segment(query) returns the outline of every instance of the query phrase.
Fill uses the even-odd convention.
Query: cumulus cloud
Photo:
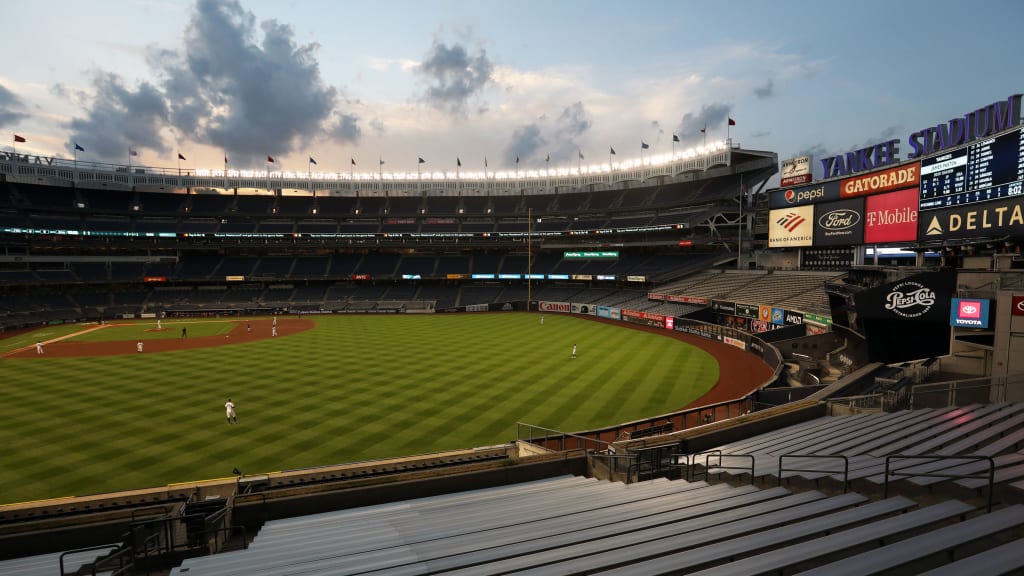
[[[683,144],[699,144],[703,142],[705,136],[699,131],[706,127],[709,132],[717,128],[724,126],[729,116],[731,109],[730,105],[719,103],[702,106],[700,112],[687,112],[681,119],[676,133]]]
[[[754,88],[754,92],[755,96],[759,99],[768,99],[774,95],[774,83],[772,79],[768,79],[765,84]]]
[[[267,154],[282,155],[293,151],[317,138],[328,138],[347,143],[357,142],[361,136],[359,118],[353,111],[340,109],[342,102],[337,89],[323,82],[316,56],[318,44],[297,44],[292,27],[273,19],[260,22],[236,0],[198,0],[184,35],[182,51],[151,49],[148,56],[149,66],[160,74],[159,86],[140,85],[141,96],[163,101],[162,118],[178,135],[219,147],[241,163],[258,160]],[[118,99],[129,95],[114,88],[124,82],[109,73],[102,85],[98,84],[95,99],[85,117],[72,121],[81,139],[127,138],[127,129],[107,123]],[[146,143],[134,138],[136,145],[161,149],[155,129]],[[151,114],[147,119],[154,120],[159,116]]]
[[[146,149],[160,153],[168,152],[159,134],[168,121],[169,111],[162,93],[157,87],[147,82],[142,82],[135,87],[127,87],[118,75],[111,73],[97,73],[92,80],[94,95],[84,118],[71,119],[69,126],[73,141],[85,146],[92,153],[104,158],[121,159],[127,157],[129,146],[136,151]],[[74,144],[68,143],[69,150]]]
[[[464,113],[470,99],[484,89],[489,83],[493,82],[494,65],[482,48],[473,56],[463,45],[456,43],[449,45],[435,40],[431,48],[424,59],[417,68],[417,72],[426,79],[428,85],[424,98],[429,105],[442,110],[454,113]]]
[[[540,154],[547,141],[542,135],[539,123],[531,123],[516,129],[513,133],[511,141],[505,153],[507,163],[510,167],[515,164],[517,158],[524,161]]]
[[[563,109],[553,120],[545,115],[534,122],[522,126],[515,130],[505,155],[513,164],[517,154],[522,162],[534,161],[534,163],[546,160],[550,154],[551,162],[575,161],[580,147],[580,140],[592,126],[593,122],[583,103],[579,100]]]
[[[13,125],[27,118],[27,114],[19,111],[24,109],[24,104],[18,96],[2,85],[0,85],[0,127],[4,127]]]

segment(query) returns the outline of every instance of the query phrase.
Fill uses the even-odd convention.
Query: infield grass
[[[671,412],[699,397],[718,381],[718,364],[710,354],[668,337],[551,313],[540,326],[538,314],[364,315],[315,317],[315,329],[285,337],[220,347],[177,352],[85,358],[0,359],[0,503],[150,487],[230,475],[233,466],[250,474],[503,443],[514,438],[518,421],[565,431],[583,430]],[[223,406],[229,396],[237,404],[238,425],[226,424]],[[570,359],[572,344],[578,344],[578,358]],[[127,330],[153,328],[152,321]],[[111,338],[110,328],[95,332]],[[29,332],[27,343],[40,338]]]

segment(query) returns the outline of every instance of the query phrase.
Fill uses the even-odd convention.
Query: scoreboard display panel
[[[919,208],[922,212],[1001,199],[1021,195],[1024,182],[1024,131],[1020,128],[995,137],[984,139],[946,153],[921,160],[920,193],[920,203]]]

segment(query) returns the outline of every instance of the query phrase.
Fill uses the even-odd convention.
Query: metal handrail
[[[735,466],[722,466],[722,457],[729,458],[750,458],[750,482],[753,486],[755,479],[755,458],[753,454],[718,454],[718,464],[714,467],[718,470],[719,479],[721,474],[721,470],[747,470],[747,467]],[[705,472],[707,475],[707,471],[710,467],[710,462],[711,454],[705,457]]]
[[[697,462],[697,457],[703,455],[721,455],[722,451],[719,449],[713,449],[715,450],[704,451],[691,454],[682,454],[686,460],[687,471],[689,474],[689,481],[694,482],[696,479],[696,473],[693,467]],[[707,472],[707,460],[706,458],[704,473],[706,479],[709,475]],[[692,467],[690,460],[691,456],[692,458]]]
[[[778,485],[782,487],[783,471],[796,472],[819,472],[832,474],[840,471],[835,471],[816,469],[805,469],[783,468],[783,458],[801,458],[824,459],[842,459],[844,463],[843,470],[842,469],[844,493],[848,492],[849,458],[844,455],[817,455],[795,454],[785,454],[779,456]]]
[[[624,459],[628,461],[626,469],[626,484],[632,483],[633,471],[634,464],[636,467],[638,477],[639,475],[639,465],[638,461],[639,457],[637,454],[627,453],[622,454],[593,452],[588,454],[592,458],[606,458],[610,460],[615,460]],[[612,468],[609,464],[609,481],[614,481]]]
[[[891,455],[886,457],[885,464],[885,477],[883,497],[888,497],[889,483],[890,476],[897,476],[903,478],[922,476],[939,478],[962,479],[974,478],[987,479],[988,483],[987,512],[991,512],[993,504],[994,478],[995,463],[993,458],[989,456],[975,455],[954,456],[926,455],[921,456],[913,455]],[[988,462],[988,469],[987,474],[948,474],[924,472],[925,473],[903,472],[890,469],[890,462],[895,459],[902,460],[924,460],[930,462],[949,460],[984,461]],[[899,469],[901,470],[908,469],[909,467]]]
[[[100,545],[76,549],[64,552],[59,557],[59,561],[60,575],[65,576],[64,564],[65,556],[78,553],[102,550],[106,550],[110,553],[119,551],[122,547],[121,544],[109,544],[105,545]],[[95,568],[93,565],[93,574],[95,574]]]

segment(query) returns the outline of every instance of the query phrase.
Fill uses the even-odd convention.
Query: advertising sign
[[[919,186],[920,179],[920,165],[917,161],[910,164],[906,164],[879,171],[847,178],[840,181],[840,197],[845,198],[875,194],[881,192]]]
[[[955,284],[955,275],[950,272],[926,272],[863,291],[855,295],[857,313],[862,318],[876,318],[898,320],[913,320],[935,323],[946,323],[948,308]]]
[[[810,182],[812,177],[810,168],[811,156],[801,156],[781,161],[780,179],[780,186],[787,187]]]
[[[735,303],[731,302],[712,300],[711,305],[713,311],[722,314],[728,314],[730,315],[735,314]]]
[[[772,315],[772,310],[771,306],[763,305],[759,305],[759,319],[763,322],[770,323]]]
[[[918,226],[918,188],[911,188],[900,191],[866,197],[864,236],[864,243],[870,244],[890,242],[913,241],[917,240]]]
[[[840,200],[839,181],[833,181],[813,185],[785,188],[773,191],[769,199],[769,208],[776,208],[795,207],[820,202]]]
[[[571,312],[571,304],[567,302],[558,302],[540,301],[538,305],[539,310],[543,312],[556,312],[567,313]]]
[[[759,309],[757,305],[736,303],[735,305],[736,315],[743,317],[755,319],[759,317]]]
[[[973,203],[927,212],[918,221],[918,233],[921,240],[937,240],[970,237],[979,237],[1005,235],[1018,235],[1024,232],[1024,195],[980,204]]]
[[[575,303],[571,303],[571,312],[575,314],[596,315],[597,311],[597,306],[591,304]]]
[[[963,327],[984,329],[989,327],[989,321],[990,299],[967,299],[953,298],[951,303],[950,314],[950,325],[956,327]]]
[[[769,248],[811,246],[814,238],[814,207],[809,205],[791,208],[771,210],[769,214],[769,236],[768,241]]]
[[[771,323],[778,325],[785,325],[785,310],[780,308],[772,307],[771,310]]]
[[[862,244],[864,240],[864,200],[860,198],[815,205],[814,235],[813,242],[814,246],[829,246]]]
[[[1015,316],[1024,316],[1024,296],[1013,295],[1012,298],[1012,303],[1011,314]]]
[[[708,305],[708,299],[701,297],[696,297],[681,295],[667,295],[665,299],[669,302],[691,304],[704,305]]]

